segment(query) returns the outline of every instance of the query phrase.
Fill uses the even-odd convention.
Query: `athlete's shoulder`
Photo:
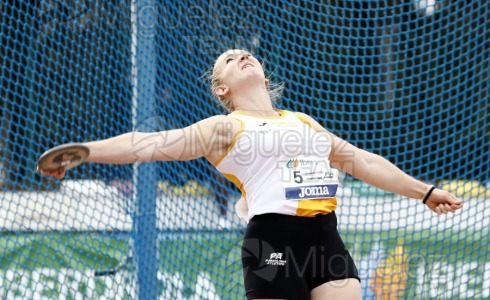
[[[294,112],[292,112],[295,116],[305,124],[309,126],[317,131],[327,131],[327,129],[323,126],[311,116],[305,113],[296,111]]]
[[[311,126],[315,121],[311,116],[305,113],[297,111],[290,111],[288,112],[294,115],[302,121],[302,122],[307,124]]]
[[[229,123],[235,123],[240,122],[235,118],[231,117],[228,115],[215,115],[210,117],[209,117],[200,121],[199,122],[199,123],[206,124],[210,124]]]
[[[199,127],[204,128],[211,130],[215,133],[219,133],[226,134],[235,133],[239,132],[242,128],[242,123],[238,120],[229,116],[225,115],[215,115],[210,117],[209,117],[200,121],[195,124]]]

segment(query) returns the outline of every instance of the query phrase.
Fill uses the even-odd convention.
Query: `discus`
[[[79,143],[68,143],[70,144],[65,144],[52,148],[41,155],[37,163],[38,169],[43,170],[56,170],[62,168],[68,170],[78,166],[84,162],[88,157],[90,152],[89,148]]]

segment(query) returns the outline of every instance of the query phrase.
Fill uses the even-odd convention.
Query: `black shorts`
[[[309,299],[311,290],[327,282],[340,279],[355,278],[359,280],[357,269],[351,256],[345,247],[337,230],[337,219],[334,212],[327,215],[319,215],[315,217],[302,217],[274,214],[267,214],[256,216],[249,222],[242,246],[242,259],[245,287],[247,299],[267,298],[282,299]]]

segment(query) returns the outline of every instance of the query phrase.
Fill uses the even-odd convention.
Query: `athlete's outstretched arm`
[[[126,164],[138,162],[159,161],[179,161],[195,159],[202,157],[206,158],[212,162],[216,161],[226,150],[233,140],[241,125],[237,120],[224,116],[215,116],[203,120],[184,128],[158,132],[145,133],[143,132],[132,132],[123,134],[110,138],[102,140],[83,143],[90,149],[90,154],[86,161],[91,162],[113,164]],[[41,174],[54,177],[59,179],[63,178],[66,172],[63,169],[51,171],[43,170],[38,170]]]
[[[322,126],[312,118],[305,114],[301,114],[305,121],[306,119],[311,127],[320,132],[325,132],[329,137],[332,144],[332,150],[329,158],[331,163],[334,167],[351,175],[369,184],[387,191],[415,199],[423,199],[432,186],[418,180],[407,174],[386,159],[378,155],[358,148],[344,140],[329,132]],[[463,203],[451,194],[442,190],[437,189],[432,192],[427,204],[435,213],[442,213],[453,212],[461,207]]]

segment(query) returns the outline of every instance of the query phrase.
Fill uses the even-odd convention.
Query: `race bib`
[[[320,159],[316,157],[301,156],[296,158],[285,161],[279,163],[279,170],[285,192],[285,198],[289,200],[321,199],[335,197],[339,182],[338,173],[336,169],[330,167],[329,161],[325,159]]]

